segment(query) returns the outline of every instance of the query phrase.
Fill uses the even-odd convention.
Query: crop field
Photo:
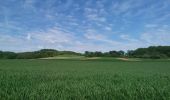
[[[61,60],[57,59],[32,59],[28,60],[0,60],[0,100],[170,100],[170,60],[157,60],[125,61],[118,59],[89,59],[85,60],[69,59],[65,59]]]

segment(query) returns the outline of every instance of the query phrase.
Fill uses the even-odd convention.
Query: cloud
[[[83,9],[85,10],[85,15],[88,19],[89,20],[97,21],[104,22],[106,21],[106,18],[101,16],[98,10],[96,9],[88,8]]]
[[[5,32],[8,31],[22,31],[24,27],[24,25],[22,26],[19,25],[18,22],[14,21],[8,21],[8,24],[4,23],[0,23],[0,27],[1,29],[0,30],[4,30]]]
[[[62,28],[56,27],[52,27],[42,30],[33,31],[23,34],[18,35],[2,34],[1,32],[0,37],[0,49],[3,50],[20,51],[28,51],[40,49],[45,48],[51,48],[60,50],[64,50],[68,48],[66,46],[70,47],[75,45],[77,44],[77,40],[73,33],[69,32],[69,31]]]
[[[10,43],[15,44],[19,42],[20,42],[21,39],[18,37],[11,36],[7,34],[0,33],[0,44],[9,44]]]
[[[156,24],[146,24],[145,27],[148,28],[155,28],[159,26]]]
[[[105,22],[106,20],[106,18],[102,17],[100,17],[96,14],[88,14],[87,17],[89,20],[100,21],[101,22]]]
[[[106,25],[105,30],[111,31],[113,29],[111,27],[107,26]]]
[[[114,14],[117,15],[124,13],[128,11],[132,8],[132,4],[131,0],[124,2],[114,2],[113,0],[112,4],[111,9]]]
[[[52,43],[52,44],[57,43],[71,43],[69,42],[73,41],[74,35],[73,37],[72,33],[70,33],[66,30],[61,29],[57,27],[52,27],[54,28],[51,28],[44,30],[37,31],[29,33],[33,39],[43,42]]]
[[[25,0],[23,6],[25,8],[34,8],[34,6],[35,0]]]
[[[91,29],[87,29],[86,33],[83,35],[88,39],[101,40],[105,38],[105,36],[100,34],[95,31],[97,30]]]
[[[75,22],[70,22],[69,24],[74,26],[78,26],[79,24]]]
[[[31,36],[32,38],[31,34],[28,34],[26,38],[27,40],[31,40]]]
[[[162,22],[166,20],[169,20],[170,16],[170,14],[164,14],[164,15],[154,20],[157,22]]]
[[[145,44],[154,45],[168,45],[170,42],[169,41],[170,35],[166,33],[160,33],[162,34],[158,33],[144,33],[141,35],[141,39],[147,43]]]
[[[117,44],[116,45],[120,43],[116,41],[114,41],[110,39],[105,35],[104,34],[100,34],[95,30],[90,29],[88,30],[87,31],[84,35],[86,39],[87,37],[87,39],[96,41],[101,42],[108,43],[113,45]]]
[[[43,2],[40,0],[22,0],[24,1],[16,0],[12,0],[10,1],[3,1],[6,3],[0,3],[0,49],[6,48],[8,50],[36,50],[42,48],[52,48],[62,50],[74,50],[78,51],[89,50],[115,50],[124,49],[122,50],[133,49],[139,47],[143,47],[151,45],[169,45],[169,35],[170,31],[169,22],[168,18],[170,17],[169,10],[169,6],[170,2],[167,0],[154,2],[153,0],[146,1],[138,0],[115,0],[111,1],[107,0],[100,0],[96,1],[88,0],[82,0],[78,1],[72,0],[47,0]],[[16,1],[15,5],[11,5]]]
[[[139,42],[139,40],[133,38],[126,34],[122,34],[121,36],[120,34],[120,38],[124,40],[126,40],[130,42]]]
[[[141,40],[145,41],[147,44],[154,45],[169,45],[170,43],[169,38],[170,40],[170,33],[169,35],[170,31],[170,30],[158,29],[155,31],[150,32],[146,32],[142,34],[141,35]]]
[[[67,0],[67,2],[65,3],[63,8],[67,9],[73,4],[73,0]]]
[[[0,34],[0,50],[11,51],[20,51],[24,50],[22,51],[27,50],[33,49],[30,47],[30,49],[24,49],[29,47],[27,43],[27,42],[23,36],[17,35],[19,36],[12,35],[1,33]]]

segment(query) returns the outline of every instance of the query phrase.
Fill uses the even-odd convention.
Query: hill
[[[119,57],[138,58],[142,58],[157,59],[166,58],[170,58],[170,46],[151,46],[147,48],[139,48],[135,50],[129,50],[126,52],[121,50],[119,51],[115,51],[103,52],[97,51],[93,52],[89,51],[85,51],[84,54],[79,53],[71,51],[60,51],[52,49],[44,49],[37,51],[29,52],[13,53],[15,52],[0,51],[0,59],[30,59],[43,58],[63,56],[65,57],[76,56],[94,57],[114,57],[121,58]]]
[[[6,52],[0,51],[0,59],[31,59],[42,58],[49,57],[53,57],[61,55],[73,55],[77,56],[82,54],[71,51],[60,51],[52,49],[42,49],[38,51],[28,52],[23,52],[19,53],[9,52],[4,51]]]

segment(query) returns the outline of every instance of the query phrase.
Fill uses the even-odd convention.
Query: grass
[[[111,100],[109,99],[116,100],[166,100],[170,99],[170,61],[166,60],[158,60],[136,61],[123,61],[116,59],[103,58],[105,59],[81,60],[69,60],[71,59],[63,60],[56,60],[52,59],[48,60],[12,60],[0,60],[0,99],[3,100],[36,100],[34,99],[43,100],[64,100],[68,99],[75,100]]]

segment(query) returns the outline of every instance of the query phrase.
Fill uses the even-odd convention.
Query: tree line
[[[151,46],[147,48],[139,48],[135,50],[130,50],[127,52],[127,56],[131,57],[140,58],[149,58],[156,59],[165,58],[169,58],[170,56],[170,46]]]
[[[128,50],[127,52],[121,51],[114,51],[104,52],[104,53],[96,51],[97,52],[91,52],[87,51],[83,54],[87,57],[125,57],[140,58],[147,58],[156,59],[165,58],[169,58],[170,56],[170,46],[151,46],[147,48],[139,48],[135,50]]]
[[[86,57],[125,57],[142,58],[149,58],[153,59],[168,58],[170,57],[170,46],[151,46],[147,48],[139,48],[135,50],[128,50],[127,52],[121,51],[123,50],[118,51],[114,51],[104,52],[97,51],[93,52],[89,51],[85,51],[83,54],[74,52],[72,51],[60,51],[52,49],[43,49],[38,51],[30,52],[15,53],[13,52],[0,51],[0,59],[34,59],[39,58],[52,57],[62,55],[84,55]]]
[[[62,55],[80,55],[80,53],[78,53],[70,51],[60,51],[52,49],[42,49],[42,50],[30,52],[23,52],[19,53],[9,52],[0,51],[0,59],[34,59],[39,58],[52,57]]]
[[[94,51],[96,52],[85,51],[84,55],[87,57],[124,57],[125,56],[125,52],[123,51],[112,51],[106,52]]]

